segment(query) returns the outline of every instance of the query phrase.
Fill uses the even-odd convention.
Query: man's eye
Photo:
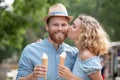
[[[66,24],[62,24],[63,27],[68,25]]]
[[[60,26],[58,24],[54,24],[54,26]]]

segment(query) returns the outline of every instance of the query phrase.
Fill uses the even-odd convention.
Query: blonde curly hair
[[[91,51],[93,54],[98,55],[98,56],[103,55],[108,52],[109,46],[109,42],[108,38],[109,38],[107,34],[104,30],[102,26],[101,26],[97,20],[90,16],[82,15],[81,15],[78,17],[80,21],[80,26],[81,28],[79,34],[78,41],[80,45],[80,49],[83,50],[87,49]]]

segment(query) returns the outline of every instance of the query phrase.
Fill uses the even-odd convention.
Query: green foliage
[[[110,1],[105,0],[101,2],[101,4],[102,8],[101,13],[99,17],[101,21],[105,27],[110,36],[112,40],[112,41],[116,41],[120,40],[120,36],[118,35],[120,30],[120,14],[119,16],[120,12],[119,8],[120,10],[120,4],[119,6],[120,2],[120,1],[116,0],[108,0]]]
[[[75,18],[80,14],[85,14],[90,15],[96,18],[103,26],[109,35],[112,41],[119,41],[120,39],[120,35],[117,34],[120,34],[120,17],[119,13],[120,15],[120,9],[119,11],[120,7],[120,1],[116,0],[70,0],[69,5],[71,6],[68,6],[68,11],[69,9],[70,14],[73,14]],[[72,6],[74,7],[71,7]]]
[[[29,42],[27,41],[25,36],[27,29],[28,28],[32,28],[32,27],[36,29],[38,31],[39,29],[35,27],[37,27],[41,25],[39,24],[43,25],[43,22],[40,20],[42,20],[42,16],[44,16],[46,12],[46,9],[45,8],[49,5],[43,0],[42,2],[38,0],[16,0],[13,7],[14,7],[14,11],[13,12],[9,11],[4,10],[6,9],[1,9],[0,12],[0,43],[1,41],[0,46],[0,62],[2,62],[2,60],[7,58],[11,56],[14,52],[21,53],[19,52],[23,49],[23,45],[24,46]],[[40,29],[41,31],[43,30],[41,29]],[[30,39],[30,38],[31,37],[27,38]],[[46,7],[45,5],[46,3]],[[24,41],[26,40],[26,42]],[[45,4],[42,4],[43,3]]]
[[[22,43],[22,39],[23,40],[21,36],[25,33],[25,30],[20,26],[25,26],[26,20],[23,18],[19,16],[12,14],[11,12],[3,11],[2,13],[1,11],[0,22],[0,52],[1,58],[0,56],[0,61],[1,63],[3,59],[9,57],[10,57],[10,56],[13,52],[14,48],[17,48],[15,49],[20,50],[22,47],[20,43]],[[18,25],[19,23],[19,27]]]
[[[2,62],[2,60],[7,58],[13,55],[14,53],[20,55],[21,52],[24,47],[29,43],[37,41],[37,39],[42,38],[42,39],[49,35],[46,33],[45,26],[43,19],[47,14],[48,8],[52,5],[56,3],[63,3],[67,8],[69,15],[73,15],[75,19],[79,14],[87,14],[92,16],[96,18],[103,26],[107,32],[109,34],[112,41],[116,41],[120,40],[120,20],[119,22],[120,16],[120,5],[120,1],[116,0],[15,0],[14,4],[13,5],[13,11],[6,11],[5,8],[1,8],[0,6],[0,62]],[[71,40],[67,39],[66,42],[72,45],[74,45],[72,41],[71,43]]]

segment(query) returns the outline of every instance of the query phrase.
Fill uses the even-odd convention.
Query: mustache
[[[68,33],[68,31],[64,32],[66,31],[58,31],[60,30],[54,32],[55,34],[60,33],[64,34]]]

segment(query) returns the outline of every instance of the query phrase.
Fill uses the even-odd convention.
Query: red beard
[[[63,41],[64,43],[64,41],[67,37],[68,31],[61,31],[57,30],[59,31],[48,31],[50,38],[56,43],[61,44]],[[64,35],[63,37],[60,36],[56,37],[56,33],[57,34],[60,33]]]

